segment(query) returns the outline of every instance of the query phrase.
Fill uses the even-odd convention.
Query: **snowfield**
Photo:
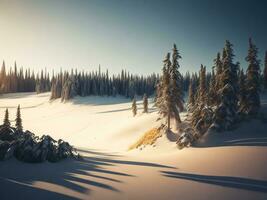
[[[154,146],[128,151],[129,146],[136,142],[146,131],[161,123],[156,121],[158,117],[156,110],[150,102],[148,114],[142,113],[142,101],[137,101],[138,113],[136,117],[132,117],[131,102],[123,97],[77,97],[68,103],[62,103],[58,100],[49,101],[50,94],[46,93],[37,95],[33,93],[0,95],[0,118],[2,122],[5,108],[9,108],[11,120],[15,119],[16,107],[20,103],[23,122],[23,127],[39,135],[48,134],[57,139],[63,139],[69,142],[78,149],[85,159],[81,161],[67,160],[57,163],[50,163],[30,164],[20,162],[14,159],[7,161],[0,162],[0,200],[25,199],[125,199],[138,199],[199,200],[214,199],[218,200],[227,199],[233,200],[240,199],[267,200],[267,124],[259,120],[253,120],[242,123],[238,129],[231,132],[218,133],[206,137],[194,147],[178,150],[175,142],[171,142],[172,138],[164,136],[159,139]],[[262,102],[262,110],[267,116],[267,97]]]

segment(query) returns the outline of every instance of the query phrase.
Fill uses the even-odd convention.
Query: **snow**
[[[157,111],[149,102],[149,114],[142,113],[142,99],[137,100],[138,112],[136,117],[132,117],[131,101],[123,97],[77,97],[68,103],[62,103],[58,100],[49,101],[49,93],[37,95],[33,93],[23,93],[19,94],[5,94],[0,97],[0,121],[4,115],[4,110],[7,106],[10,111],[10,119],[14,120],[17,105],[20,104],[24,128],[31,130],[37,135],[48,134],[57,139],[61,138],[76,146],[85,157],[83,161],[68,160],[57,163],[30,164],[18,162],[14,159],[0,163],[0,182],[1,200],[12,199],[54,199],[165,199],[219,199],[253,199],[262,200],[267,199],[267,140],[266,124],[256,119],[241,124],[240,128],[231,132],[219,133],[217,137],[211,133],[194,147],[178,150],[175,142],[171,141],[173,136],[162,135],[154,145],[139,149],[128,151],[129,146],[136,142],[144,133],[159,124]],[[264,99],[262,112],[267,113],[267,103]],[[184,119],[185,113],[181,113]]]

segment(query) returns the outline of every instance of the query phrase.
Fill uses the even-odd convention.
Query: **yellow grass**
[[[139,147],[143,145],[153,145],[158,138],[161,137],[161,133],[160,128],[154,128],[146,132],[145,133],[137,142],[129,147],[129,150],[131,150]]]

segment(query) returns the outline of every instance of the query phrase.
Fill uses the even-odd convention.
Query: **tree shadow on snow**
[[[170,130],[171,131],[167,131],[166,136],[168,140],[172,142],[176,142],[178,139],[179,135],[177,134],[176,134]]]
[[[227,187],[246,190],[260,192],[267,193],[267,181],[263,180],[259,180],[247,178],[239,177],[223,176],[219,176],[203,175],[197,174],[183,173],[168,171],[161,171],[163,176],[176,179],[184,179],[186,180],[198,182]]]
[[[94,188],[101,188],[113,192],[121,192],[116,188],[115,184],[123,184],[126,179],[136,178],[135,175],[124,172],[119,166],[126,165],[139,167],[138,166],[163,169],[164,168],[175,169],[174,167],[153,163],[132,161],[124,159],[118,155],[102,153],[98,151],[88,150],[88,151],[82,160],[66,160],[56,163],[48,163],[32,164],[20,162],[14,159],[1,162],[0,167],[0,178],[1,200],[24,199],[59,199],[81,199],[85,196],[89,197]],[[48,191],[47,189],[37,188],[34,185],[37,181],[47,185],[55,185],[61,188],[66,188],[62,191]],[[111,169],[117,166],[116,170]]]
[[[132,101],[130,100],[132,99],[121,96],[114,97],[110,96],[88,96],[82,97],[78,96],[70,100],[73,104],[82,105],[91,105],[95,106],[104,105],[112,105],[117,104],[128,103]]]

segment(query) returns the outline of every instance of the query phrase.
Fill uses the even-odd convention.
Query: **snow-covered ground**
[[[141,150],[127,151],[128,147],[141,137],[144,132],[158,125],[157,118],[157,112],[150,103],[149,114],[142,113],[142,101],[138,101],[138,115],[133,117],[129,100],[122,97],[88,97],[82,98],[78,97],[67,103],[61,103],[60,100],[49,101],[49,93],[37,95],[32,93],[24,93],[22,94],[8,94],[0,97],[0,120],[2,120],[5,107],[10,109],[10,119],[15,119],[16,106],[20,103],[24,128],[33,131],[36,135],[48,134],[57,139],[61,138],[76,146],[86,158],[82,161],[67,160],[57,163],[30,164],[18,162],[14,159],[0,163],[0,199],[115,199],[181,199],[185,200],[190,199],[267,199],[267,124],[256,120],[243,123],[240,128],[232,132],[219,133],[218,136],[205,138],[198,146],[181,150],[177,149],[175,143],[165,136],[159,139],[154,147],[148,147]],[[267,103],[264,99],[262,111],[267,114]]]

